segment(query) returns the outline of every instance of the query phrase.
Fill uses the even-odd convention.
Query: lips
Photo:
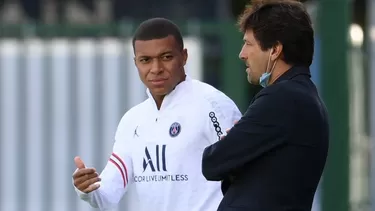
[[[247,63],[245,63],[246,67],[246,69],[250,69],[250,65]]]
[[[168,79],[153,79],[155,80],[150,80],[151,84],[155,85],[156,86],[160,86],[164,84],[167,80]]]
[[[246,72],[249,73],[250,71],[250,67],[246,62]]]

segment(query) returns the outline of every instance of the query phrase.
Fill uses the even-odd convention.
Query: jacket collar
[[[274,83],[275,84],[281,82],[281,81],[290,80],[295,77],[301,75],[308,75],[306,76],[311,77],[311,74],[309,68],[304,66],[293,66],[279,77]]]
[[[192,80],[188,75],[186,75],[185,80],[181,82],[168,94],[164,97],[160,110],[163,110],[172,106],[176,105],[180,100],[177,100],[184,97],[186,93],[186,90],[189,86]],[[150,101],[151,101],[154,108],[157,109],[156,103],[149,89],[147,87],[146,92],[147,94]]]

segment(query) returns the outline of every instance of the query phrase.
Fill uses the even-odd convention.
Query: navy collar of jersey
[[[282,81],[289,80],[299,75],[308,75],[306,76],[311,77],[311,74],[309,68],[304,66],[293,66],[279,77],[279,78],[275,80],[274,84],[275,84]]]
[[[176,100],[181,97],[182,99],[186,93],[183,91],[186,87],[192,80],[188,75],[186,75],[185,80],[181,82],[168,94],[164,97],[160,110],[163,110],[178,103],[179,101],[180,100]],[[146,91],[149,98],[155,108],[157,108],[156,103],[149,89],[146,90]]]

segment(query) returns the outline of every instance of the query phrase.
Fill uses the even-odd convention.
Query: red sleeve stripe
[[[124,162],[119,156],[114,153],[112,153],[112,156],[118,160],[121,164],[125,172],[126,183],[128,183],[128,175],[127,168]]]
[[[119,165],[111,158],[108,160],[115,165],[118,169],[120,172],[121,173],[124,184],[124,189],[126,186],[125,176],[124,173]]]

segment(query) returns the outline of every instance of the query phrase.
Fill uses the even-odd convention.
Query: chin
[[[154,95],[159,96],[163,96],[168,94],[169,92],[168,93],[167,89],[163,88],[154,88],[149,91]]]
[[[247,79],[250,84],[255,85],[259,85],[259,78],[256,79],[256,77],[253,77],[249,74],[247,74]]]

